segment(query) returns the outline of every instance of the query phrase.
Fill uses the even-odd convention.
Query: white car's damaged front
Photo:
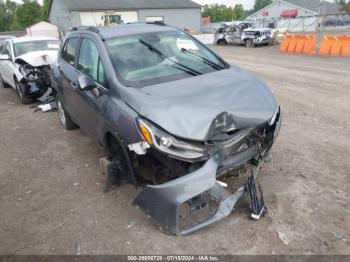
[[[50,65],[56,61],[58,52],[60,47],[60,40],[54,38],[44,37],[21,37],[8,40],[9,49],[1,55],[1,61],[0,72],[4,82],[12,87],[17,91],[20,100],[23,104],[30,102],[33,98],[37,98],[43,95],[47,91],[50,86]]]

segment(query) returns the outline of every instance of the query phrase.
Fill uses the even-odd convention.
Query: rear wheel
[[[17,94],[19,99],[22,104],[27,104],[33,101],[29,98],[25,96],[24,91],[24,87],[21,83],[20,84],[16,78],[15,80],[15,85]]]
[[[8,88],[9,87],[4,81],[0,73],[0,89],[3,88]]]
[[[249,48],[253,48],[255,46],[253,40],[251,39],[247,39],[245,42],[246,47]]]
[[[66,111],[62,103],[58,97],[57,97],[56,101],[59,118],[59,119],[65,130],[70,130],[77,129],[79,126],[73,122],[69,115]]]

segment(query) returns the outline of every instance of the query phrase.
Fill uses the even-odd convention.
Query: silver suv
[[[117,184],[124,179],[144,188],[133,202],[168,232],[176,234],[187,234],[220,220],[230,214],[238,200],[246,193],[251,197],[252,217],[258,218],[266,211],[256,180],[261,164],[268,154],[279,132],[281,124],[281,113],[276,98],[266,84],[250,73],[237,66],[229,64],[189,34],[163,24],[147,24],[121,25],[117,27],[99,28],[94,27],[76,28],[67,35],[52,71],[53,86],[56,90],[59,119],[65,129],[81,128],[104,148],[106,158],[102,162],[109,163],[107,183]]]

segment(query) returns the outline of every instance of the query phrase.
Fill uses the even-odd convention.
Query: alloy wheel
[[[61,123],[65,126],[66,124],[66,118],[64,109],[62,104],[61,101],[58,100],[57,103],[58,112]]]

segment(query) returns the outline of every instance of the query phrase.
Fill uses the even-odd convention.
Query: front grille
[[[237,132],[233,135],[228,137],[224,140],[213,140],[208,143],[208,151],[215,152],[220,151],[222,156],[225,158],[237,154],[246,150],[250,147],[256,145],[260,144],[260,143],[263,138],[260,129],[245,129]]]

